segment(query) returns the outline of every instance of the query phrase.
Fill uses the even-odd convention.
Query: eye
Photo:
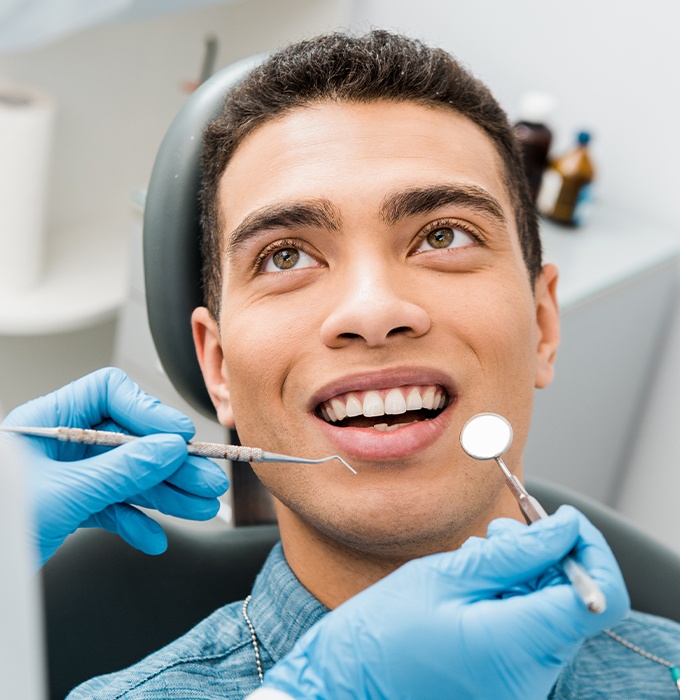
[[[428,233],[423,240],[415,252],[419,253],[433,250],[457,248],[475,244],[475,239],[468,233],[460,228],[452,226],[439,226]]]
[[[276,272],[285,271],[293,269],[300,269],[309,267],[318,266],[318,262],[308,254],[298,248],[292,247],[280,248],[272,253],[266,258],[262,267],[262,272]]]

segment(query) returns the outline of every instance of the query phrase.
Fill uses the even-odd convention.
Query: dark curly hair
[[[257,127],[290,110],[316,102],[329,101],[361,103],[382,100],[451,108],[482,128],[494,144],[505,167],[504,178],[513,206],[524,258],[532,285],[541,269],[541,249],[536,212],[527,185],[517,144],[505,113],[487,88],[446,51],[428,46],[419,41],[382,30],[377,30],[360,37],[337,33],[317,37],[291,45],[273,54],[247,75],[243,81],[227,94],[222,113],[208,125],[205,133],[202,159],[201,220],[203,234],[201,243],[205,302],[214,317],[218,320],[221,291],[222,242],[218,193],[220,179],[239,144]]]

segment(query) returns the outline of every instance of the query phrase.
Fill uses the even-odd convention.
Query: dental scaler
[[[317,459],[310,459],[268,452],[259,448],[207,442],[192,441],[187,443],[188,454],[209,458],[248,462],[279,462],[309,464],[317,464],[337,460],[353,473],[358,472],[339,456],[335,455]],[[61,441],[93,445],[114,447],[138,439],[139,437],[116,432],[62,427],[47,428],[41,427],[24,427],[0,426],[0,431],[13,432],[38,437],[56,439]]]

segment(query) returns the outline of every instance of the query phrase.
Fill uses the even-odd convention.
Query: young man
[[[221,424],[236,427],[242,440],[275,452],[321,456],[340,454],[359,471],[357,477],[333,463],[320,468],[257,464],[257,474],[275,498],[282,540],[264,567],[249,602],[220,610],[181,640],[129,670],[87,685],[73,697],[190,697],[242,697],[258,685],[258,675],[287,653],[295,641],[327,613],[411,560],[457,549],[472,538],[485,536],[490,522],[499,518],[522,519],[516,503],[495,467],[466,458],[458,443],[461,426],[476,413],[494,410],[513,425],[514,441],[506,460],[519,477],[535,388],[550,384],[559,337],[555,267],[542,266],[537,224],[522,173],[520,160],[506,117],[489,92],[446,53],[382,31],[357,39],[336,35],[306,41],[272,56],[229,95],[222,115],[207,129],[205,140],[203,208],[206,307],[195,310],[193,324],[198,357]],[[676,692],[665,669],[603,635],[588,642],[556,684],[553,697],[612,697],[631,688],[625,668],[642,669],[646,698]],[[656,654],[680,657],[680,640],[673,624],[637,615],[616,629]],[[597,678],[613,663],[617,673],[607,673],[605,696]]]

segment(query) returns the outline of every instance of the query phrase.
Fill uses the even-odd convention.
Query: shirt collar
[[[248,606],[248,614],[252,622],[259,642],[275,663],[288,654],[298,639],[327,613],[328,609],[309,592],[299,581],[286,561],[280,541],[273,549],[258,576],[253,587],[252,596]]]

